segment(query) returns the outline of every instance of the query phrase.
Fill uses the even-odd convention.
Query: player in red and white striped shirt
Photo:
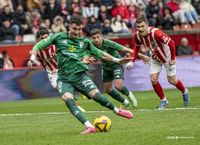
[[[40,50],[37,54],[37,58],[30,58],[29,63],[28,61],[28,66],[31,67],[35,63],[34,60],[38,59],[46,71],[50,82],[53,88],[57,89],[57,85],[58,71],[58,66],[56,58],[56,49],[55,45],[50,45],[48,48]],[[48,30],[46,29],[42,29],[37,32],[36,37],[37,41],[39,41],[48,37],[49,35]],[[81,106],[80,107],[76,101],[76,103],[77,107],[83,112],[85,112],[85,108],[84,110]]]
[[[168,102],[165,95],[164,96],[163,90],[158,80],[163,64],[166,70],[168,82],[173,85],[183,93],[183,98],[184,106],[188,106],[189,102],[189,98],[188,91],[184,86],[181,81],[176,78],[176,69],[175,48],[175,43],[169,36],[159,29],[158,28],[148,27],[147,19],[143,17],[139,17],[136,21],[136,25],[137,29],[136,33],[134,35],[134,40],[135,44],[133,56],[133,60],[127,64],[127,69],[128,69],[132,68],[135,60],[141,47],[144,47],[151,57],[150,62],[150,76],[151,80],[154,90],[161,100],[160,104],[159,109],[164,109]]]

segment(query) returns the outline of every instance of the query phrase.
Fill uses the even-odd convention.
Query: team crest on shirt
[[[76,51],[76,47],[72,45],[70,46],[69,46],[68,50],[70,51],[68,52],[72,52]]]
[[[66,39],[62,41],[62,44],[67,44],[67,40]]]
[[[163,35],[162,38],[165,44],[166,42],[167,44],[167,42],[169,39],[169,37]]]
[[[84,44],[84,42],[79,42],[79,47],[82,48]]]

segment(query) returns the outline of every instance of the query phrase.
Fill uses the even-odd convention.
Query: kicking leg
[[[95,101],[102,105],[102,106],[106,107],[111,110],[118,115],[129,119],[133,118],[133,114],[129,111],[121,109],[119,109],[112,104],[107,98],[98,91],[98,89],[92,89],[94,90],[90,91],[88,95]]]

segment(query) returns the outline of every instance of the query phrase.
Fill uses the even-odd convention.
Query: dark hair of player
[[[92,36],[98,34],[102,35],[102,33],[100,29],[95,28],[95,29],[92,30],[91,33]]]
[[[143,22],[148,23],[148,22],[145,16],[142,15],[140,16],[136,19],[136,23],[140,23]]]
[[[83,24],[82,20],[80,16],[72,16],[70,19],[69,24],[73,24],[73,23],[79,26],[79,25]]]
[[[41,35],[48,34],[49,34],[48,30],[45,28],[41,28],[41,30],[40,28],[36,34],[36,39],[38,39]]]

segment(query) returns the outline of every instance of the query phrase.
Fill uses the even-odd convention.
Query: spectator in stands
[[[54,18],[59,15],[61,15],[61,10],[60,6],[57,2],[56,0],[49,0],[44,9],[44,11],[42,15],[42,18],[45,19],[49,19],[51,22],[52,23]]]
[[[140,3],[139,3],[136,9],[136,11],[137,17],[142,16],[146,17],[146,14],[144,4]]]
[[[4,50],[2,53],[1,55],[0,53],[0,68],[7,69],[13,69],[15,66],[14,62],[9,56],[7,53],[8,52]]]
[[[51,28],[53,32],[53,33],[60,32],[66,32],[66,29],[63,23],[63,18],[60,16],[56,16],[54,19],[53,23],[51,27]]]
[[[79,0],[72,0],[72,1],[69,5],[69,9],[68,7],[71,17],[72,15],[81,16],[82,14],[82,10],[83,8],[81,6],[81,1]]]
[[[127,6],[123,6],[121,0],[116,0],[115,2],[116,6],[114,6],[111,12],[111,14],[114,18],[115,17],[118,15],[120,15],[124,22],[129,23],[129,18],[130,16]]]
[[[189,55],[193,54],[193,50],[192,49],[190,45],[189,47],[188,40],[188,39],[184,37],[181,39],[181,42],[179,46],[177,47],[176,51],[176,55]]]
[[[194,7],[196,11],[198,14],[199,16],[200,14],[200,0],[192,0],[191,3]]]
[[[193,25],[199,22],[200,22],[199,19],[198,15],[196,11],[192,5],[188,2],[187,2],[184,0],[179,0],[179,5],[181,10],[183,10],[187,19],[189,23]]]
[[[5,6],[9,6],[12,12],[13,10],[13,5],[12,0],[0,0],[0,11],[2,11]]]
[[[137,12],[134,4],[132,0],[132,3],[131,1],[128,7],[128,10],[130,14],[129,21],[130,26],[133,30],[134,29],[137,16]]]
[[[102,28],[101,24],[98,19],[97,20],[95,16],[91,16],[88,21],[88,22],[85,27],[85,32],[87,36],[89,36],[92,29],[97,28],[101,30],[102,30]]]
[[[109,19],[105,19],[103,24],[102,27],[102,34],[104,35],[108,35],[112,34],[113,31],[112,30],[110,23],[111,23]]]
[[[154,26],[157,27],[161,24],[159,23],[160,21],[160,15],[159,17],[160,10],[159,1],[157,0],[150,0],[149,4],[147,5],[146,10],[147,19],[149,23],[150,26]]]
[[[31,15],[28,19],[28,24],[31,29],[32,27],[32,30],[31,30],[34,35],[36,34],[39,29],[41,21],[41,16],[38,10],[34,9],[31,14]]]
[[[68,6],[67,3],[68,5],[67,0],[61,0],[60,3],[61,11],[61,15],[63,18],[64,22],[66,22],[67,23],[70,17],[70,15],[68,10]]]
[[[3,24],[0,28],[0,39],[1,43],[14,43],[16,42],[15,37],[16,39],[15,31],[12,29],[10,20],[4,20],[2,24]]]
[[[105,5],[109,11],[110,10],[113,8],[114,0],[100,0],[100,5]]]
[[[35,9],[39,11],[41,11],[42,7],[42,2],[44,1],[40,0],[27,0],[26,3],[27,9],[30,13],[31,12]]]
[[[100,9],[98,16],[98,20],[99,19],[101,23],[104,23],[104,20],[108,19],[111,20],[111,15],[109,11],[107,9],[106,5],[102,5],[101,4]]]
[[[40,26],[41,27],[46,28],[50,34],[52,32],[51,27],[51,23],[49,19],[45,19],[45,21],[44,19]]]
[[[175,19],[172,14],[171,10],[167,7],[163,9],[163,17],[161,18],[162,24],[162,28],[165,30],[173,30],[175,25]]]
[[[178,3],[177,4],[177,0],[172,0],[166,3],[166,5],[171,9],[172,13],[172,14],[174,17],[176,21],[175,23],[178,24],[178,23],[182,24],[186,24],[187,22],[185,15],[183,10],[181,10]]]
[[[14,14],[15,13],[11,12],[11,9],[9,5],[7,5],[3,8],[3,12],[1,13],[0,14],[0,25],[6,20],[10,21],[11,24],[11,28],[13,29],[15,35],[17,36],[19,33],[19,27],[14,21]]]
[[[99,7],[95,5],[93,1],[89,1],[89,3],[86,3],[85,7],[83,7],[83,16],[84,18],[88,18],[92,16],[95,16],[93,17],[98,18],[99,12]]]
[[[16,11],[14,13],[14,19],[15,23],[19,26],[19,34],[22,35],[26,34],[31,33],[31,31],[28,25],[25,12],[24,13],[24,9],[22,5],[18,5]]]
[[[126,24],[123,20],[121,16],[119,15],[116,16],[116,17],[112,19],[111,26],[113,32],[116,33],[128,33],[128,28]]]

